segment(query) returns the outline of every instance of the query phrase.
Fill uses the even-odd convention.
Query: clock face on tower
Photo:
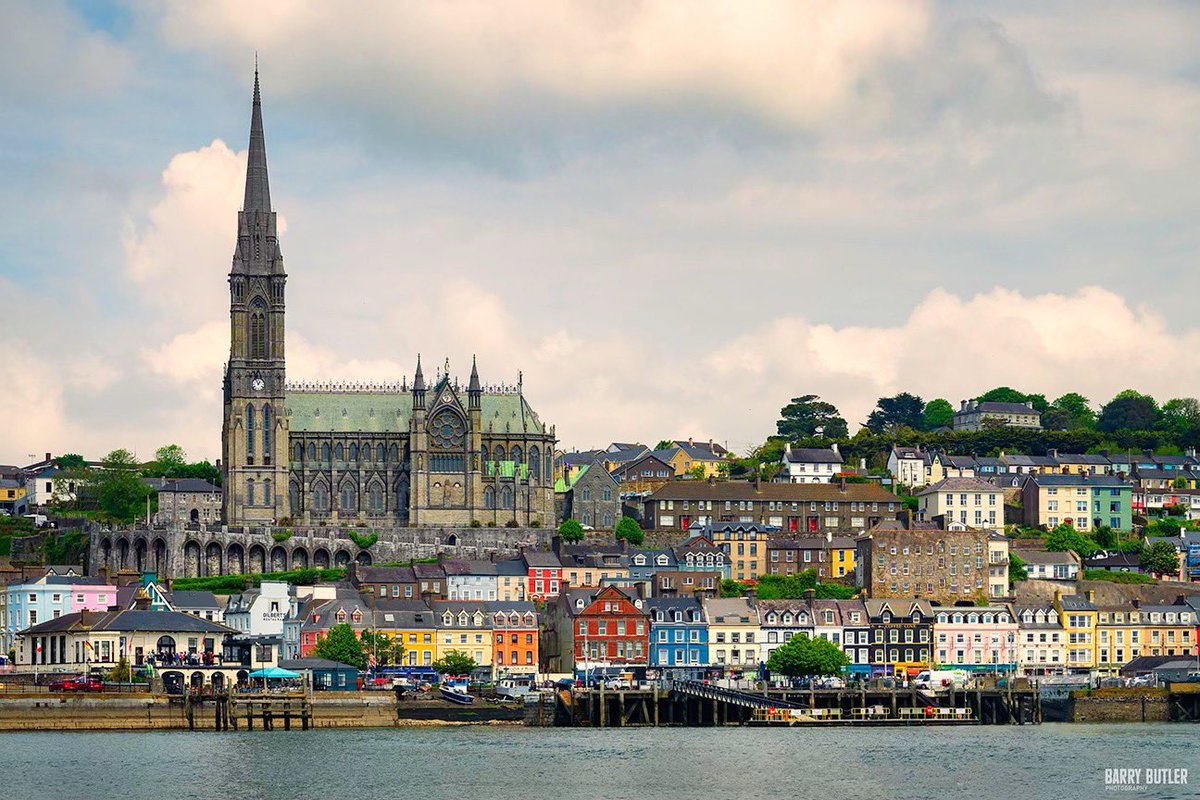
[[[252,380],[251,384],[251,388],[256,392],[260,392],[264,389],[265,385],[264,381],[261,377],[257,377]]]

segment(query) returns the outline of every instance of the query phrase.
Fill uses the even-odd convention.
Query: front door
[[[691,520],[690,516],[685,515],[680,517],[680,522],[682,530],[689,530]]]

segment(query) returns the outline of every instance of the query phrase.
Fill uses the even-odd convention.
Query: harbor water
[[[1188,769],[1189,783],[1122,788],[1140,798],[1200,797],[1200,727],[1185,724],[1047,725],[1036,726],[821,730],[741,728],[541,729],[478,726],[276,732],[16,733],[0,735],[0,769],[5,797],[47,800],[119,797],[125,800],[184,800],[223,797],[256,800],[411,797],[426,800],[494,800],[504,798],[570,800],[649,799],[860,798],[931,800],[935,798],[1002,798],[1066,800],[1110,796],[1106,769]]]

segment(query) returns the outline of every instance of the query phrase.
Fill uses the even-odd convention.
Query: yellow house
[[[0,479],[0,507],[10,511],[14,509],[18,502],[26,496],[26,487],[22,482],[14,480]]]
[[[733,598],[708,598],[703,601],[705,619],[708,625],[710,664],[732,672],[753,671],[763,657],[761,647],[763,638],[761,630],[758,609],[747,597]]]
[[[725,451],[712,443],[695,443],[691,439],[675,442],[668,458],[664,459],[672,468],[676,477],[690,476],[697,467],[703,468],[703,479],[719,477],[724,469],[722,465],[727,464],[727,455],[722,455]]]
[[[1188,605],[1161,605],[1108,607],[1100,610],[1098,616],[1097,647],[1097,668],[1107,672],[1115,673],[1130,660],[1145,656],[1195,656],[1197,651],[1196,632],[1197,612]]]
[[[472,658],[478,666],[491,666],[493,657],[491,614],[483,603],[478,601],[441,601],[432,604],[436,633],[435,659],[440,659],[451,651],[458,651]]]
[[[437,658],[437,631],[433,614],[430,610],[405,607],[388,608],[385,604],[381,604],[374,613],[380,632],[388,634],[393,640],[401,642],[405,648],[403,663],[409,666],[430,666]]]
[[[1064,595],[1061,590],[1055,593],[1054,605],[1064,629],[1066,654],[1066,667],[1068,672],[1090,672],[1096,665],[1096,638],[1098,619],[1098,609],[1094,602],[1094,591],[1088,590],[1085,597],[1077,595]]]

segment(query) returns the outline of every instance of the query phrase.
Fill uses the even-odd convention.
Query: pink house
[[[934,621],[934,662],[937,669],[962,669],[974,672],[1014,672],[1017,668],[1017,619],[1011,608],[1005,604],[995,604],[987,606],[933,606]]]
[[[97,578],[66,578],[57,580],[69,582],[69,586],[62,586],[64,593],[70,592],[70,609],[71,613],[87,610],[105,610],[116,603],[117,597],[116,587]],[[46,578],[48,583],[56,579]]]

